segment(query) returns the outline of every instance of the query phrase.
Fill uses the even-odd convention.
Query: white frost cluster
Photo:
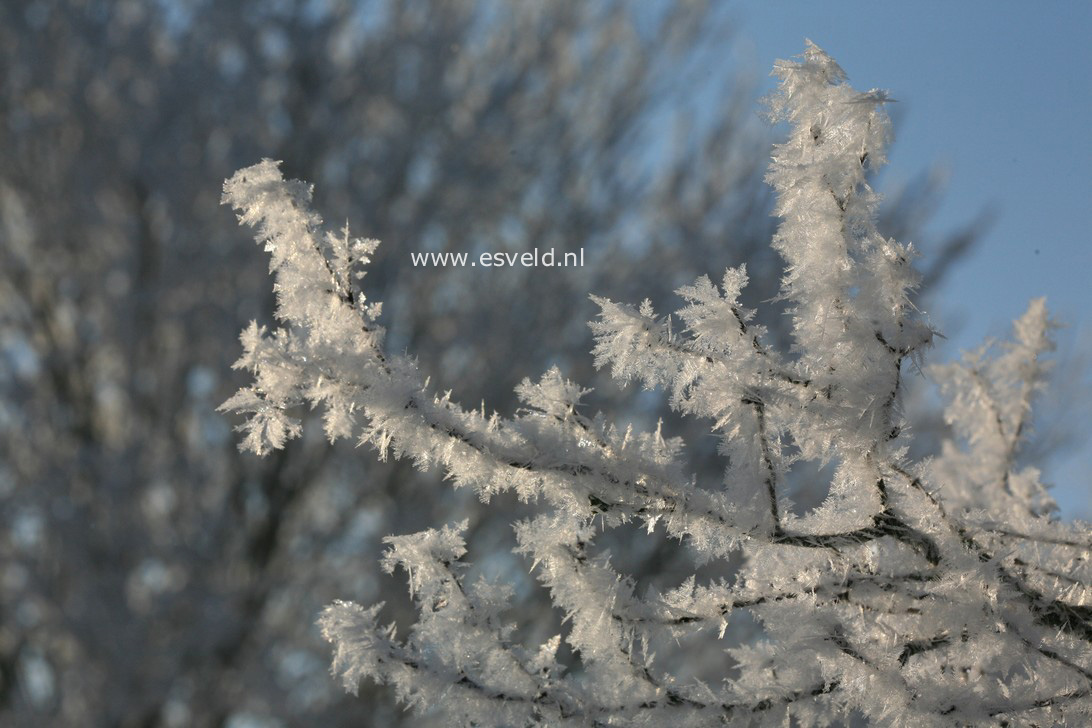
[[[392,685],[401,700],[422,711],[440,711],[448,725],[502,726],[827,725],[862,715],[877,724],[1085,724],[1092,719],[1092,535],[1087,525],[1059,523],[1034,468],[1019,468],[1016,457],[1033,395],[1042,382],[1049,321],[1040,300],[1017,323],[1015,340],[991,358],[985,350],[937,371],[951,400],[947,415],[958,437],[930,462],[908,461],[899,386],[905,359],[918,359],[933,335],[910,301],[917,280],[912,249],[878,234],[868,171],[881,163],[889,131],[884,92],[854,92],[833,59],[810,43],[799,61],[776,64],[781,83],[772,114],[791,122],[791,136],[775,148],[768,179],[777,192],[781,224],[773,243],[786,262],[782,291],[793,316],[793,350],[777,352],[737,299],[748,280],[744,269],[728,270],[719,286],[705,277],[677,291],[687,304],[672,317],[599,298],[595,356],[620,379],[665,389],[679,412],[708,420],[726,457],[723,483],[698,483],[684,468],[681,443],[656,432],[638,433],[580,413],[583,390],[554,370],[517,388],[526,409],[509,419],[459,407],[448,394],[431,393],[413,361],[384,351],[378,304],[367,303],[358,281],[376,242],[323,232],[304,183],[285,181],[271,160],[240,171],[225,184],[224,201],[237,209],[271,254],[281,328],[271,333],[253,323],[243,334],[242,366],[253,372],[255,381],[223,406],[246,415],[244,447],[263,454],[301,431],[291,408],[323,406],[328,438],[351,437],[475,489],[484,501],[505,490],[539,506],[535,518],[515,524],[518,549],[566,618],[563,633],[532,647],[516,641],[508,586],[467,579],[462,525],[389,539],[384,568],[405,570],[420,617],[406,638],[380,623],[381,608],[338,602],[326,609],[320,624],[335,649],[333,669],[351,691],[365,678]],[[696,566],[731,557],[742,563],[733,579],[701,583],[692,576],[668,593],[636,594],[633,580],[591,547],[599,533],[632,522],[660,528],[689,546]],[[716,685],[681,679],[661,668],[652,647],[700,632],[721,640],[735,612],[744,610],[760,623],[765,637],[723,651],[723,679]],[[786,472],[801,460],[833,465],[827,500],[807,515],[795,516],[781,491]],[[576,670],[558,662],[562,639],[579,661]]]

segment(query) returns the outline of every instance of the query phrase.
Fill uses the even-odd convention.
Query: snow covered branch
[[[516,390],[527,408],[509,419],[461,408],[448,394],[433,393],[412,360],[384,351],[379,305],[368,302],[358,282],[377,242],[324,232],[304,183],[284,181],[271,160],[240,171],[225,184],[224,197],[270,252],[282,328],[270,333],[255,323],[243,333],[244,354],[236,366],[252,371],[255,381],[223,406],[245,415],[243,447],[262,454],[301,434],[293,408],[323,406],[328,438],[351,437],[475,489],[484,501],[507,490],[540,508],[535,518],[515,524],[516,545],[566,620],[562,632],[538,646],[520,643],[508,585],[466,579],[464,525],[391,538],[383,567],[405,570],[420,617],[405,640],[378,622],[381,609],[337,602],[321,616],[322,631],[335,647],[334,671],[352,691],[363,678],[389,684],[414,709],[440,712],[450,725],[717,725],[731,723],[826,725],[857,714],[879,723],[1081,722],[1092,714],[1092,536],[1087,525],[1058,523],[1037,471],[1018,462],[1032,397],[1043,381],[1050,324],[1042,301],[1034,301],[998,357],[982,351],[935,371],[951,401],[947,416],[958,437],[930,462],[910,462],[900,401],[903,362],[920,359],[934,334],[912,304],[915,250],[878,234],[869,172],[882,163],[890,129],[883,91],[856,92],[834,60],[810,42],[800,60],[776,64],[781,89],[772,101],[773,117],[790,122],[789,139],[775,147],[768,176],[782,221],[772,244],[786,262],[781,295],[791,306],[793,347],[778,352],[738,299],[748,280],[744,268],[729,270],[718,287],[705,277],[677,291],[687,304],[673,316],[657,317],[650,301],[634,307],[599,298],[595,356],[616,378],[666,390],[678,412],[708,421],[725,459],[723,483],[700,483],[688,473],[681,442],[657,431],[640,433],[580,413],[584,390],[554,369]],[[734,577],[701,583],[691,574],[666,593],[637,594],[635,582],[593,546],[599,534],[635,521],[679,539],[692,551],[694,565],[736,559]],[[704,632],[737,640],[718,658],[719,683],[679,678],[655,649]],[[797,515],[782,486],[789,472],[808,463],[830,466],[829,493],[819,508]],[[764,636],[749,638],[732,617],[744,610],[759,622]],[[558,657],[563,639],[575,657]]]

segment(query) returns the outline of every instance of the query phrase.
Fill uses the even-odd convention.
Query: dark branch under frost
[[[405,569],[420,617],[404,640],[377,622],[379,609],[336,602],[321,617],[323,632],[335,647],[334,672],[353,690],[363,678],[391,684],[407,705],[442,713],[450,725],[675,725],[770,724],[829,725],[857,712],[878,723],[971,724],[1004,720],[1077,724],[1092,719],[1092,600],[1089,528],[1050,519],[1051,502],[1034,469],[1018,469],[1018,451],[1034,393],[1041,385],[1050,324],[1041,301],[1032,303],[997,356],[983,351],[935,370],[952,402],[946,413],[957,437],[926,463],[909,463],[900,404],[903,360],[920,357],[934,333],[910,301],[919,277],[911,265],[915,251],[878,233],[868,174],[882,163],[890,131],[882,92],[857,93],[832,58],[810,43],[799,62],[778,62],[774,116],[790,122],[789,138],[775,147],[769,173],[782,222],[772,243],[786,263],[781,296],[791,305],[793,349],[778,352],[738,299],[748,279],[743,268],[728,270],[718,286],[705,276],[677,291],[687,304],[672,317],[658,319],[647,301],[638,308],[598,298],[595,358],[619,379],[664,389],[678,412],[710,422],[726,464],[723,483],[700,483],[686,471],[679,441],[579,414],[585,391],[553,369],[516,390],[526,407],[510,418],[463,409],[447,394],[432,393],[412,360],[385,351],[379,309],[356,282],[377,242],[324,233],[307,184],[285,180],[270,160],[239,172],[226,183],[224,195],[270,253],[282,328],[271,333],[255,324],[244,333],[240,367],[252,371],[255,381],[223,406],[246,415],[244,446],[262,454],[301,433],[292,411],[301,406],[322,407],[329,438],[350,437],[474,489],[484,499],[511,490],[539,512],[515,526],[517,548],[565,618],[565,631],[532,650],[513,638],[511,590],[502,584],[463,581],[463,526],[390,538],[385,567]],[[698,584],[694,577],[664,594],[636,595],[634,581],[591,548],[600,533],[635,521],[685,543],[696,563],[735,558],[732,580]],[[740,637],[717,684],[677,680],[651,645],[670,645],[687,635],[733,631],[740,610],[760,622],[764,639]],[[826,502],[800,517],[784,506],[789,475],[800,461],[834,465]],[[571,674],[557,657],[562,638],[579,660]]]

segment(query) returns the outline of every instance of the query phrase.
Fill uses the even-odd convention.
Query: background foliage
[[[526,374],[560,363],[571,378],[596,386],[593,407],[612,406],[618,391],[591,371],[588,291],[623,300],[659,299],[700,273],[747,262],[755,303],[776,291],[776,266],[766,246],[774,227],[761,179],[769,142],[753,121],[748,82],[725,71],[698,102],[692,92],[708,68],[721,65],[734,36],[724,15],[689,3],[640,12],[621,3],[335,2],[144,3],[75,1],[5,3],[0,10],[0,417],[0,719],[29,724],[162,725],[393,724],[402,717],[384,696],[344,697],[327,675],[327,651],[312,623],[322,605],[339,596],[410,609],[402,584],[378,573],[379,538],[463,517],[474,495],[442,488],[400,464],[362,466],[354,453],[308,437],[265,461],[238,454],[227,421],[213,410],[237,385],[224,379],[242,323],[273,306],[260,253],[241,240],[229,212],[217,205],[221,179],[264,155],[284,160],[287,175],[317,182],[327,218],[358,220],[385,242],[368,277],[369,290],[389,305],[390,346],[418,354],[438,384],[503,412],[512,408],[514,385]],[[409,267],[407,250],[523,250],[537,246],[587,250],[587,267],[566,272],[507,269],[487,276]],[[502,544],[519,504],[502,502],[492,516],[471,522],[467,544],[493,572],[529,579]],[[880,227],[901,239],[912,237],[935,192],[924,182],[889,203]],[[629,571],[654,584],[679,555],[670,543],[653,541],[629,552]],[[716,470],[715,441],[692,429],[694,468]],[[659,402],[652,395],[614,412],[644,423],[656,420]],[[974,236],[963,232],[925,246],[950,261]],[[763,322],[784,336],[777,312]]]

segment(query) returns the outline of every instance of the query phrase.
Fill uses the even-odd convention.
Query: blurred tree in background
[[[345,697],[327,674],[328,654],[313,623],[322,606],[338,596],[411,610],[402,582],[378,573],[379,538],[465,517],[468,498],[399,463],[377,464],[305,437],[266,461],[238,453],[229,423],[214,408],[238,385],[219,376],[238,355],[237,332],[255,312],[273,305],[259,252],[240,238],[230,213],[218,205],[221,180],[263,156],[283,159],[286,175],[315,181],[328,219],[350,218],[383,242],[367,288],[391,308],[389,346],[413,350],[440,384],[506,412],[518,379],[557,363],[571,379],[597,384],[595,403],[646,421],[660,411],[653,395],[627,410],[613,404],[617,388],[591,370],[588,294],[661,300],[700,273],[747,263],[755,301],[774,296],[779,273],[768,245],[774,222],[761,178],[768,150],[766,132],[751,122],[752,88],[729,68],[731,32],[728,16],[697,4],[438,2],[119,2],[14,2],[0,5],[0,650],[0,723],[140,726],[391,725],[406,719],[384,692]],[[537,247],[585,251],[585,268],[480,270],[412,267],[408,251],[522,252]],[[519,585],[531,582],[508,548],[517,502],[486,513],[473,515],[467,540],[475,561]],[[914,240],[937,195],[925,179],[888,204],[880,229]],[[677,546],[647,538],[625,553],[625,569],[654,582],[671,569]],[[925,274],[931,285],[976,237],[974,224],[944,240],[923,242],[940,265]],[[690,428],[694,469],[716,467],[714,439]],[[784,334],[777,315],[763,323]]]

